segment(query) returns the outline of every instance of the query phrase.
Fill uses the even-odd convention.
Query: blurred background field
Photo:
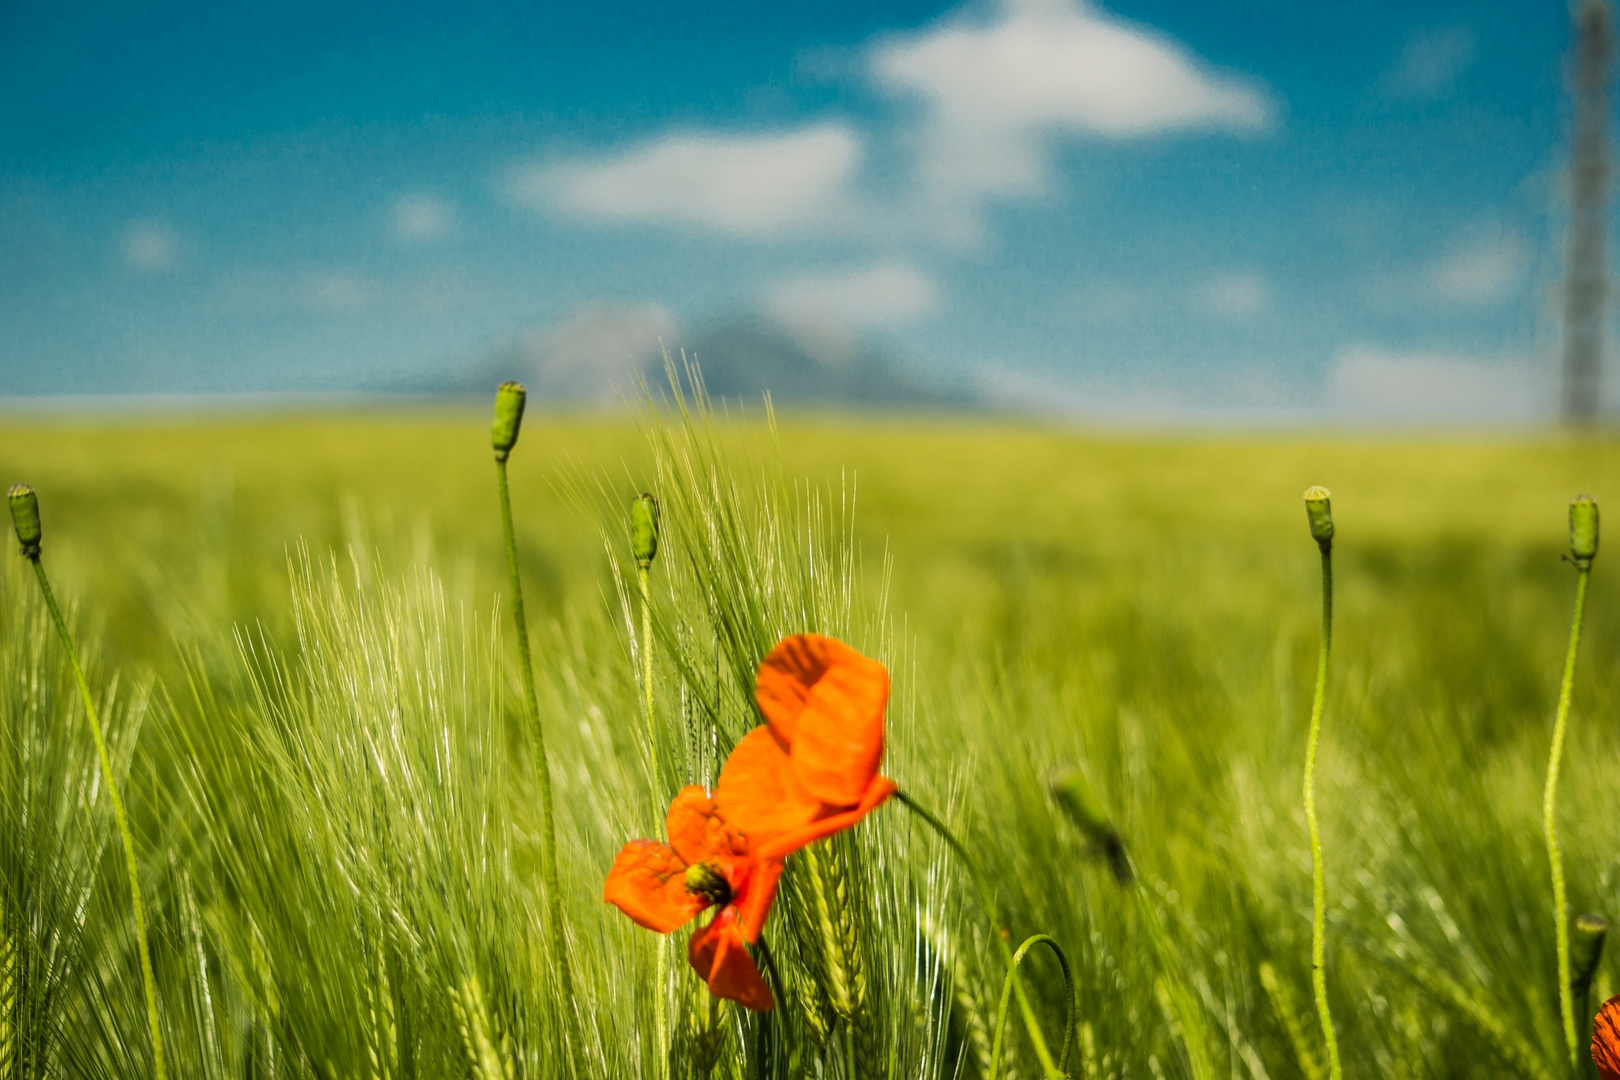
[[[720,426],[748,522],[776,497],[801,510],[819,498],[831,525],[790,514],[752,535],[759,565],[728,570],[769,596],[805,567],[832,578],[772,616],[783,632],[815,626],[839,631],[895,669],[889,772],[961,824],[997,881],[1015,933],[1053,932],[1077,960],[1081,1016],[1096,1053],[1076,1076],[1322,1076],[1308,986],[1309,863],[1298,793],[1318,629],[1318,564],[1299,498],[1308,483],[1331,486],[1338,529],[1335,657],[1319,784],[1329,885],[1330,987],[1349,1076],[1563,1076],[1539,791],[1574,585],[1567,549],[1566,504],[1577,491],[1614,504],[1620,445],[1600,435],[1090,434],[992,418],[793,415]],[[162,875],[222,810],[196,794],[231,773],[195,744],[255,736],[253,695],[187,704],[199,677],[225,687],[246,626],[282,655],[355,668],[360,697],[323,715],[318,678],[293,733],[371,722],[364,684],[408,695],[452,671],[476,683],[488,659],[462,667],[433,643],[447,626],[495,626],[503,566],[483,410],[442,409],[219,418],[25,421],[0,431],[0,473],[35,484],[42,498],[47,563],[106,676],[156,688],[160,704],[134,751],[132,805],[151,874]],[[639,422],[533,414],[512,463],[519,541],[561,803],[565,889],[599,1070],[647,1074],[651,1024],[630,972],[651,940],[595,898],[616,844],[654,828],[661,799],[647,782],[631,641],[609,563],[627,550],[624,514],[634,493],[660,484]],[[894,809],[861,833],[871,869],[873,962],[893,970],[871,992],[892,1075],[980,1075],[973,990],[1000,985],[953,872]],[[1620,586],[1599,554],[1576,690],[1561,816],[1574,911],[1620,912],[1620,746],[1613,676],[1620,658]],[[1113,813],[1174,942],[1175,964],[1148,944],[1136,909],[1048,800],[1044,780],[1059,763],[1079,764]],[[520,1075],[547,1075],[548,1029],[523,1002],[555,993],[541,976],[503,1001]],[[694,598],[660,577],[695,544],[695,522],[673,520],[653,579],[671,635]],[[229,979],[232,919],[216,912],[195,932],[198,952],[216,956],[219,1002],[253,997]],[[528,953],[526,920],[510,913],[442,949]],[[520,739],[496,787],[532,843],[533,792]],[[743,1026],[726,1075],[784,1075]],[[335,1028],[316,1028],[288,1076],[351,1052]],[[531,908],[538,885],[530,852],[507,867]],[[176,949],[176,895],[164,892],[158,949]],[[849,545],[854,607],[830,606]],[[668,723],[686,707],[664,668],[660,707]],[[245,872],[275,897],[282,871],[273,861]],[[369,658],[362,641],[380,624],[397,652]],[[1033,977],[1055,1024],[1057,985],[1048,971]],[[442,577],[444,609],[431,599],[414,566]],[[1606,960],[1596,993],[1620,988],[1620,964]],[[203,896],[231,908],[242,883]],[[739,698],[719,730],[749,721]],[[672,1027],[684,1016],[677,968]]]

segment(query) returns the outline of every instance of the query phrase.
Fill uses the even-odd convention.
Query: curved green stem
[[[994,1034],[989,1075],[991,1080],[998,1078],[1009,1000],[1017,978],[1016,969],[1027,952],[1037,944],[1047,944],[1056,955],[1061,967],[1065,983],[1067,1008],[1063,1056],[1065,1068],[1070,1034],[1074,1030],[1076,1005],[1072,971],[1066,955],[1055,939],[1046,934],[1036,934],[1026,939],[1013,954],[1000,997]]]
[[[121,837],[130,889],[139,960],[143,982],[153,1055],[154,1075],[158,1080],[166,1080],[165,1056],[160,1026],[155,979],[152,966],[134,840],[116,782],[108,750],[93,698],[70,635],[40,560],[36,553],[31,561],[48,610],[68,657],[91,727],[102,777],[106,785],[116,825]]]
[[[966,866],[984,908],[992,924],[992,936],[999,947],[1013,977],[1011,984],[1037,1056],[1048,1075],[1065,1076],[1073,1024],[1067,1028],[1059,1060],[1054,1063],[1021,980],[1016,977],[1016,962],[992,893],[977,863],[965,847],[939,818],[923,807],[902,790],[897,790],[893,796],[936,831],[946,842]]]
[[[1315,777],[1316,755],[1324,706],[1332,629],[1332,579],[1330,542],[1320,543],[1322,574],[1322,625],[1317,674],[1308,739],[1303,788],[1304,806],[1309,834],[1313,872],[1312,985],[1326,1048],[1331,1080],[1341,1080],[1342,1073],[1337,1042],[1328,1000],[1325,971],[1325,878],[1315,802]]]
[[[574,999],[571,972],[564,933],[562,901],[559,883],[552,785],[531,660],[508,483],[506,460],[496,457],[499,494],[521,674],[527,708],[533,725],[542,813],[542,868],[549,900],[553,948],[561,982],[563,1000],[571,1004]]]
[[[1579,1054],[1571,981],[1571,969],[1565,879],[1556,828],[1556,798],[1573,683],[1582,626],[1590,569],[1589,565],[1579,568],[1574,613],[1557,707],[1544,791],[1543,812],[1545,837],[1551,870],[1561,1019],[1571,1065],[1577,1064]]]

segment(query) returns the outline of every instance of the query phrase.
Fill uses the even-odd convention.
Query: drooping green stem
[[[561,980],[564,1000],[573,1003],[573,987],[564,931],[562,901],[559,883],[553,791],[531,659],[509,490],[506,460],[497,455],[496,468],[521,676],[527,709],[533,728],[537,759],[536,767],[540,788],[542,819],[542,869],[549,900],[553,949]]]
[[[1557,707],[1545,784],[1543,805],[1544,831],[1551,871],[1561,1017],[1570,1061],[1573,1066],[1578,1060],[1578,1044],[1572,991],[1566,886],[1556,828],[1556,798],[1573,683],[1582,626],[1590,569],[1589,565],[1579,568],[1574,613]]]
[[[989,1075],[991,1080],[996,1080],[999,1073],[1009,1000],[1017,978],[1016,969],[1027,952],[1037,944],[1047,944],[1058,958],[1065,982],[1067,1010],[1065,1032],[1073,1031],[1075,1023],[1075,995],[1072,971],[1066,955],[1056,940],[1049,935],[1037,934],[1026,939],[1013,954],[1000,997],[994,1034]]]
[[[771,981],[777,1007],[775,1013],[781,1032],[781,1040],[790,1046],[788,1076],[800,1076],[800,1056],[798,1043],[792,1040],[787,1012],[788,989],[764,937],[762,935],[755,946],[763,959]]]
[[[166,1080],[166,1069],[154,974],[152,968],[138,866],[133,837],[118,789],[104,735],[89,687],[66,624],[62,616],[41,561],[36,553],[31,561],[48,610],[68,657],[91,726],[103,781],[106,785],[116,825],[121,838],[129,881],[139,960],[143,982],[153,1055],[154,1075],[158,1080]]]
[[[1331,1080],[1341,1080],[1342,1074],[1337,1042],[1327,995],[1325,968],[1325,878],[1315,800],[1315,766],[1327,681],[1332,625],[1332,577],[1330,545],[1324,542],[1321,546],[1322,583],[1322,624],[1316,682],[1308,738],[1303,786],[1304,806],[1309,834],[1313,873],[1312,963],[1312,985],[1326,1049]]]
[[[645,720],[651,765],[651,773],[654,785],[658,785],[658,757],[655,724],[651,616],[650,582],[649,567],[640,565],[638,572],[642,609],[641,636],[641,654]]]
[[[1073,1026],[1073,1014],[1069,1016],[1058,1061],[1054,1063],[1021,980],[1016,974],[1017,960],[1010,945],[992,892],[976,861],[941,819],[920,805],[904,791],[896,791],[894,797],[937,832],[967,868],[991,924],[991,935],[1000,949],[1008,968],[1012,991],[1016,994],[1022,1016],[1037,1056],[1048,1076],[1065,1076]]]

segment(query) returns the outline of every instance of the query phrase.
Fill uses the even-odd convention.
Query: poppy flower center
[[[701,897],[711,904],[722,905],[729,903],[732,898],[732,890],[726,878],[710,863],[699,863],[688,867],[685,874],[685,885],[688,892]]]

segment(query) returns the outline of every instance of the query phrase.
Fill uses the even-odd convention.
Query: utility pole
[[[1572,12],[1574,34],[1573,57],[1574,124],[1570,176],[1570,226],[1565,304],[1562,417],[1568,425],[1589,425],[1598,419],[1608,288],[1606,249],[1607,207],[1610,176],[1608,87],[1615,46],[1613,15],[1607,0],[1577,0]]]

